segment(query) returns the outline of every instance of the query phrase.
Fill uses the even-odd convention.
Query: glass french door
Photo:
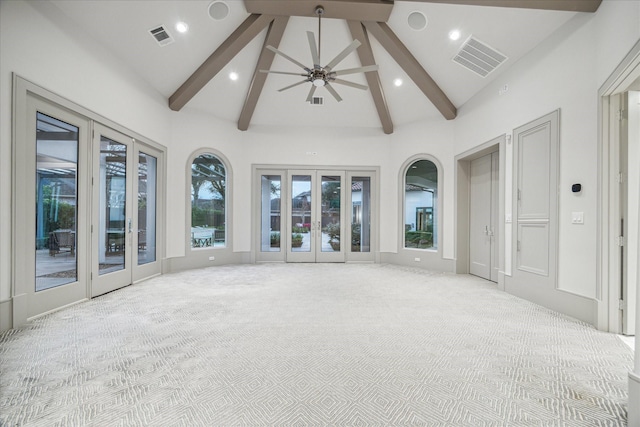
[[[93,196],[94,200],[93,215],[93,254],[97,254],[92,261],[92,280],[91,295],[94,297],[128,285],[139,279],[159,272],[156,238],[157,229],[156,224],[158,153],[153,152],[152,148],[141,147],[125,135],[99,124],[94,125],[94,161]]]
[[[345,173],[341,171],[318,171],[290,170],[288,174],[289,190],[289,204],[288,208],[289,228],[286,233],[287,249],[286,258],[288,262],[345,262],[345,244],[348,242],[344,239]]]
[[[348,261],[371,262],[375,261],[375,220],[374,210],[375,202],[375,172],[363,171],[308,170],[300,169],[294,170],[258,169],[255,175],[257,179],[255,196],[258,201],[256,224],[258,231],[256,238],[256,261],[261,262],[343,262]]]
[[[36,97],[29,96],[19,109],[19,118],[16,122],[16,136],[20,143],[15,145],[16,166],[14,188],[16,199],[14,216],[15,228],[13,240],[15,270],[14,307],[14,323],[19,324],[27,319],[88,298],[88,236],[86,231],[89,194],[87,186],[89,150],[85,143],[89,135],[90,123],[87,119]]]
[[[133,234],[133,149],[131,139],[109,128],[96,124],[94,130],[94,165],[93,188],[94,192],[93,227],[93,253],[97,254],[92,262],[92,298],[130,284],[132,275],[132,259],[131,254]]]
[[[375,174],[368,172],[349,172],[347,175],[347,201],[349,208],[350,219],[347,232],[349,237],[347,252],[347,261],[373,262],[375,259],[375,253],[373,248],[375,247],[375,222],[376,218],[373,214],[374,200],[375,194],[373,190],[374,184]]]

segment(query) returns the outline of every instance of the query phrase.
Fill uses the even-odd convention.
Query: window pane
[[[311,175],[292,175],[291,191],[292,199],[291,206],[292,212],[291,225],[292,223],[291,252],[311,252],[311,237],[310,233],[311,227]]]
[[[371,206],[371,188],[370,183],[371,179],[368,177],[353,177],[351,184],[352,215],[351,224],[351,252],[370,252]]]
[[[191,248],[216,247],[224,247],[226,243],[226,214],[225,210],[226,188],[226,170],[222,162],[212,154],[204,154],[199,156],[193,161],[191,169],[192,170],[191,183],[192,190],[191,197],[192,202],[191,211]]]
[[[262,175],[261,180],[261,252],[279,252],[281,247],[281,230],[280,226],[281,222],[281,195],[281,179],[280,175]]]
[[[407,171],[405,182],[405,248],[437,249],[437,211],[438,173],[436,165],[432,162],[427,160],[419,160],[411,165]]]
[[[157,175],[157,158],[140,152],[138,162],[138,265],[142,265],[148,263],[156,261],[156,219]]]
[[[99,274],[101,275],[125,269],[126,233],[126,163],[127,149],[125,145],[101,136],[100,145],[100,219],[99,242]]]
[[[35,282],[36,292],[77,281],[76,243],[77,193],[78,128],[74,126],[37,112],[36,121],[36,222],[36,278]]]

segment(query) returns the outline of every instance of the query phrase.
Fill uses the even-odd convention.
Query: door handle
[[[130,218],[128,218],[128,233],[132,233],[132,219]]]

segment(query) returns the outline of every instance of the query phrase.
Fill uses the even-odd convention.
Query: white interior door
[[[499,152],[493,152],[470,162],[470,183],[469,248],[469,273],[497,283],[499,266],[498,258],[499,254],[498,223],[499,195]]]
[[[93,195],[94,199],[93,216],[93,250],[94,258],[92,262],[92,297],[112,291],[132,283],[134,219],[133,214],[133,206],[134,160],[132,139],[99,124],[94,125],[94,160]]]
[[[490,280],[491,276],[492,246],[492,223],[491,218],[492,208],[491,199],[492,155],[489,154],[470,162],[470,201],[469,208],[470,212],[469,223],[469,273],[485,279]]]
[[[554,112],[517,129],[514,133],[515,155],[516,162],[515,167],[516,184],[514,188],[514,214],[516,221],[515,243],[516,261],[513,277],[518,283],[527,283],[529,288],[555,290],[556,286],[557,242],[557,207],[558,191],[557,187],[558,173],[558,113]]]

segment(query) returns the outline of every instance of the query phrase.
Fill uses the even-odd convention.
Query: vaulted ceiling
[[[599,7],[600,0],[427,0],[402,1],[382,0],[277,0],[176,1],[52,0],[64,16],[102,44],[163,96],[174,111],[197,110],[234,123],[242,131],[254,125],[368,127],[391,133],[395,126],[421,120],[454,119],[458,108],[561,26],[578,13],[591,13]],[[349,81],[370,87],[366,91],[335,85],[344,101],[338,103],[322,86],[314,93],[325,97],[324,106],[313,106],[305,101],[312,83],[301,84],[282,93],[277,90],[304,79],[297,76],[259,73],[266,69],[305,73],[292,62],[265,47],[271,45],[295,60],[314,68],[306,32],[318,33],[318,20],[314,11],[319,4],[324,8],[321,37],[322,57],[332,59],[356,38],[362,45],[339,64],[341,69],[377,64],[379,70],[347,76]],[[482,77],[451,60],[470,36],[506,55],[507,60],[488,76]],[[148,31],[163,25],[175,41],[161,48]],[[415,30],[409,18],[416,12],[425,17],[426,27]],[[177,21],[189,25],[189,32],[179,33],[174,28]],[[461,37],[454,41],[447,37],[452,30],[460,31]],[[229,12],[216,15],[214,9]],[[237,80],[228,78],[233,71]],[[508,81],[504,81],[504,89],[508,90]]]

